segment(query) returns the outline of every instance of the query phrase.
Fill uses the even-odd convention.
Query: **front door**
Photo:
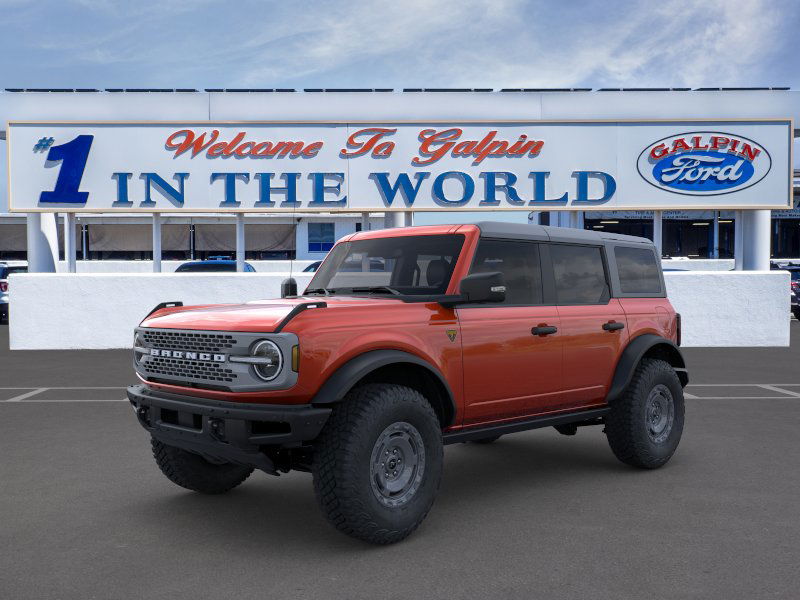
[[[604,263],[602,247],[598,246],[559,244],[552,244],[547,247],[551,256],[564,350],[564,369],[563,374],[565,407],[578,408],[604,402],[620,355],[626,344],[628,337],[626,316],[618,299],[610,297],[607,273]]]
[[[470,273],[500,271],[504,276],[507,290],[505,302],[495,304],[465,305],[456,309],[461,329],[464,373],[465,425],[515,418],[557,409],[561,403],[562,341],[557,307],[544,305],[539,244],[532,242],[481,239]]]

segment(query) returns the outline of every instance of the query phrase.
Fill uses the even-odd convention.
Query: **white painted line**
[[[706,397],[698,397],[694,399],[702,401],[707,400],[780,400],[786,399],[788,400],[792,400],[795,398],[791,396],[751,396],[743,397],[721,396],[710,396]]]
[[[5,400],[5,402],[18,402],[26,399],[41,393],[48,390],[50,388],[38,388],[29,392],[18,395],[9,399]]]
[[[54,387],[46,388],[44,389],[63,390],[107,390],[126,389],[126,386],[117,386],[113,387]],[[0,390],[12,390],[27,389],[31,389],[35,386],[28,386],[26,387],[0,387]]]
[[[686,392],[684,392],[684,398],[693,399],[699,399],[699,397],[688,393]]]
[[[780,387],[773,385],[764,384],[758,387],[769,390],[782,393],[792,397],[800,397],[800,393],[788,390],[781,389]]]
[[[128,398],[116,399],[34,399],[22,401],[22,404],[39,403],[76,403],[99,402],[128,402]]]
[[[686,387],[760,387],[764,385],[783,386],[800,386],[800,383],[773,383],[769,384],[761,383],[727,383],[721,384],[717,383],[713,384],[707,384],[689,383]]]

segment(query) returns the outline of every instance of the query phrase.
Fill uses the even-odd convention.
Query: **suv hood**
[[[290,314],[299,305],[314,303],[326,303],[326,308],[312,308],[308,310],[334,310],[338,308],[393,304],[402,303],[402,301],[385,297],[332,297],[315,296],[310,297],[255,301],[242,304],[186,306],[162,309],[144,320],[142,326],[156,328],[223,331],[262,332],[266,333],[273,332]]]

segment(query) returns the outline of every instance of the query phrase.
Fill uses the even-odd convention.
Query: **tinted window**
[[[555,279],[557,299],[559,304],[594,304],[606,302],[609,297],[609,293],[605,275],[601,251],[599,247],[564,245],[557,244],[550,247]]]
[[[313,223],[308,223],[308,252],[327,252],[333,247],[335,240],[335,227],[334,223]]]
[[[309,293],[358,294],[376,293],[391,294],[387,287],[401,294],[414,295],[436,295],[445,293],[464,240],[464,235],[414,235],[358,240],[341,243],[334,248],[320,267],[308,287]]]
[[[644,293],[661,294],[661,282],[654,252],[650,248],[615,247],[615,255],[622,293]]]
[[[176,272],[236,272],[236,263],[219,263],[209,262],[207,263],[191,263],[182,265],[177,268]]]
[[[537,244],[511,241],[480,240],[470,273],[499,272],[503,274],[506,286],[506,296],[504,304],[517,305],[541,304],[543,300],[541,271]]]

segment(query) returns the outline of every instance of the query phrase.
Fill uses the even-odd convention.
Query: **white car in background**
[[[15,273],[23,273],[28,271],[28,265],[26,261],[10,261],[0,262],[0,322],[7,322],[9,314],[9,288],[8,275]]]

